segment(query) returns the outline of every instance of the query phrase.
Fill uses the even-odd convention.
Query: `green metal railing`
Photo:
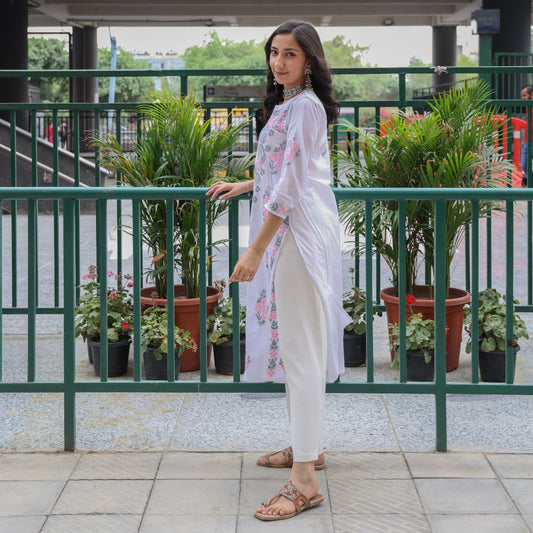
[[[205,321],[206,298],[205,289],[201,295],[200,377],[194,381],[147,382],[142,380],[140,344],[140,294],[143,258],[140,243],[140,202],[149,199],[163,199],[169,203],[182,199],[198,199],[201,203],[201,262],[206,263],[205,189],[142,189],[102,187],[98,157],[96,152],[95,188],[80,187],[80,116],[83,112],[114,111],[117,133],[121,130],[122,111],[136,111],[137,104],[0,104],[0,110],[8,110],[13,124],[19,111],[31,110],[33,127],[37,111],[51,111],[53,123],[57,125],[60,111],[68,111],[73,118],[74,187],[59,187],[59,157],[57,132],[53,144],[53,187],[38,187],[39,144],[36,126],[31,129],[31,187],[17,187],[17,134],[11,129],[10,142],[11,179],[9,187],[0,188],[0,203],[10,207],[11,240],[0,242],[0,289],[6,289],[4,280],[11,278],[10,303],[0,294],[0,392],[56,392],[64,395],[64,448],[74,450],[76,442],[75,403],[78,392],[278,392],[283,390],[283,384],[265,383],[245,383],[240,380],[238,347],[234,347],[234,374],[231,382],[209,381],[207,370],[207,349]],[[408,189],[335,189],[337,200],[365,201],[368,225],[373,201],[397,200],[401,211],[409,200],[432,200],[436,206],[435,230],[436,234],[435,318],[437,331],[435,381],[427,383],[407,383],[404,340],[400,348],[400,368],[398,382],[380,382],[375,380],[373,322],[369,322],[367,332],[367,365],[365,382],[340,381],[327,386],[327,391],[335,393],[403,393],[426,394],[434,397],[436,417],[436,446],[439,451],[447,448],[446,399],[448,394],[533,394],[533,384],[512,384],[509,377],[504,384],[478,383],[478,347],[473,343],[471,384],[447,382],[444,356],[445,334],[443,253],[444,204],[448,200],[471,202],[474,218],[465,246],[465,285],[472,293],[473,324],[477,324],[477,296],[480,286],[480,254],[486,252],[486,285],[492,285],[492,222],[489,218],[482,229],[477,218],[479,201],[498,200],[506,203],[505,292],[507,296],[507,329],[509,338],[512,326],[511,303],[516,290],[513,286],[514,201],[526,207],[525,243],[519,245],[527,249],[527,302],[517,310],[533,312],[532,251],[532,190]],[[96,222],[97,262],[100,272],[107,272],[107,217],[110,202],[116,202],[117,212],[118,252],[117,269],[122,272],[122,205],[131,204],[133,241],[134,301],[134,375],[132,381],[107,379],[106,321],[102,325],[102,368],[100,381],[81,381],[76,378],[75,358],[74,313],[79,296],[80,268],[80,201],[96,201]],[[62,315],[64,331],[64,376],[61,382],[36,382],[36,318],[41,315]],[[14,383],[2,381],[2,319],[4,315],[25,315],[28,319],[27,381]],[[361,109],[373,108],[377,127],[381,108],[420,106],[421,101],[407,99],[408,76],[432,73],[430,68],[406,68],[402,69],[334,69],[334,75],[395,75],[398,79],[397,99],[383,101],[345,101],[342,105],[353,109],[353,122],[358,123]],[[53,221],[52,254],[54,289],[53,302],[42,302],[39,293],[39,270],[38,257],[40,221],[39,202],[45,200],[54,202]],[[31,77],[148,76],[180,76],[182,92],[187,92],[189,77],[200,75],[264,75],[263,70],[220,71],[31,71]],[[18,284],[20,240],[17,229],[21,221],[17,211],[21,201],[27,202],[27,301],[22,303]],[[379,260],[373,270],[371,238],[354,244],[364,247],[364,280],[358,278],[368,294],[378,294],[382,276]],[[239,247],[238,236],[239,219],[237,205],[241,199],[232,200],[229,216],[230,240],[229,259],[230,267],[237,261]],[[449,72],[477,73],[481,76],[514,72],[518,69],[528,73],[533,72],[533,67],[465,68],[448,68]],[[261,104],[254,102],[208,102],[205,109],[244,107],[251,112]],[[503,100],[493,102],[502,107],[532,106],[519,100]],[[0,78],[28,76],[28,71],[0,71]],[[331,131],[332,143],[336,144],[343,132],[337,126]],[[9,249],[11,262],[8,275],[4,277],[4,259]],[[171,288],[175,278],[173,265],[169,262],[168,283]],[[234,313],[238,313],[239,291],[233,290]],[[405,304],[400,303],[400,322],[405,328]],[[251,126],[248,131],[249,151],[253,145],[253,130]],[[106,316],[106,297],[101,300],[101,315]],[[507,141],[510,147],[512,140],[512,128],[508,127]],[[512,364],[510,347],[507,351],[507,369]],[[101,295],[106,295],[106,279],[103,275]],[[367,316],[371,316],[372,299],[367,300]],[[531,166],[527,168],[529,185],[533,184]],[[400,287],[399,302],[405,302],[405,291]],[[100,117],[95,113],[95,128],[100,126]],[[202,272],[201,286],[206,286],[206,274]],[[527,139],[529,152],[533,153],[531,139]],[[174,309],[168,309],[171,324]],[[136,117],[139,130],[141,117]],[[531,132],[531,112],[528,126]],[[0,216],[0,241],[2,236]]]
[[[171,371],[167,382],[142,381],[140,343],[140,286],[141,272],[140,223],[140,201],[163,198],[170,206],[176,200],[199,199],[204,215],[200,217],[201,263],[206,264],[206,250],[205,189],[148,188],[144,189],[122,188],[31,188],[0,188],[0,200],[26,200],[33,202],[44,199],[58,200],[62,205],[62,242],[63,306],[55,311],[64,315],[64,376],[62,382],[35,382],[35,352],[28,352],[28,380],[22,383],[0,382],[0,392],[55,392],[64,394],[65,450],[75,449],[76,435],[75,405],[77,393],[118,392],[276,392],[283,390],[283,384],[267,383],[240,382],[238,344],[234,351],[234,374],[232,382],[209,381],[207,372],[206,311],[206,290],[201,291],[200,379],[191,381],[175,381]],[[134,375],[132,381],[107,379],[106,327],[103,321],[101,337],[101,376],[99,381],[80,381],[76,379],[74,324],[76,301],[76,272],[75,249],[76,203],[83,199],[94,199],[101,203],[100,215],[106,215],[108,201],[132,201],[134,248]],[[406,382],[405,344],[401,341],[399,382],[376,382],[374,373],[373,326],[369,321],[367,336],[367,382],[340,381],[327,385],[327,391],[334,393],[409,393],[433,395],[435,401],[436,423],[436,446],[439,451],[447,448],[446,416],[447,394],[533,394],[533,384],[513,384],[510,371],[505,384],[478,383],[477,372],[478,359],[477,348],[473,342],[472,367],[472,383],[447,382],[445,366],[445,317],[444,252],[445,201],[470,201],[475,215],[481,200],[498,200],[506,202],[507,214],[506,249],[505,254],[508,340],[512,334],[513,266],[514,243],[513,230],[513,202],[533,200],[533,190],[425,189],[335,189],[337,200],[364,201],[369,214],[373,201],[396,200],[402,210],[408,200],[429,200],[435,202],[436,265],[435,292],[436,347],[435,352],[436,369],[434,382],[424,383]],[[479,228],[476,222],[472,229],[472,323],[477,324],[477,308],[479,252]],[[366,254],[366,290],[371,294],[374,281],[371,266],[372,244],[369,237],[365,244]],[[98,239],[99,271],[107,272],[107,236],[103,231]],[[236,209],[239,199],[232,200],[233,213],[230,219],[230,240],[238,247],[238,218]],[[34,293],[28,304],[28,316],[36,315],[36,285],[30,284],[29,293]],[[171,261],[167,272],[169,287],[174,285],[174,269]],[[102,276],[101,295],[107,295],[106,276]],[[508,342],[507,365],[512,365],[512,350]],[[405,290],[400,286],[399,302],[405,302]],[[101,315],[105,316],[106,296],[101,300]],[[234,291],[234,309],[238,309],[239,295]],[[372,316],[370,298],[367,302],[367,316]],[[400,305],[400,317],[405,317],[405,303]],[[36,338],[29,322],[28,338]],[[204,270],[201,282],[202,288],[207,284]],[[234,263],[236,258],[234,253],[229,262]],[[2,357],[0,349],[0,369]]]

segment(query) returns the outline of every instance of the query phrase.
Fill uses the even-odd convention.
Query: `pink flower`
[[[128,287],[133,287],[133,285],[134,285],[132,281],[130,281],[125,285]]]
[[[270,316],[270,320],[272,321],[277,320],[277,314],[274,310],[274,312],[271,312]]]
[[[114,276],[114,274],[110,269],[107,273],[108,277],[110,277]]]
[[[273,330],[271,333],[271,338],[273,339],[277,339],[279,338],[279,334],[278,330]]]
[[[91,279],[91,275],[89,274],[83,274],[82,277],[82,279],[87,280],[87,279]]]
[[[277,355],[277,350],[273,349],[271,350],[270,351],[270,358],[277,358],[278,354]]]

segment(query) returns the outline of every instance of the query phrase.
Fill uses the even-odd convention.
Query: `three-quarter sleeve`
[[[301,97],[299,101],[295,102],[287,119],[287,138],[281,170],[281,177],[273,189],[270,199],[265,207],[271,213],[282,218],[286,218],[292,208],[299,203],[306,188],[309,175],[309,169],[311,158],[320,155],[313,153],[318,149],[317,144],[318,134],[321,128],[327,127],[324,109],[321,105],[306,97]]]

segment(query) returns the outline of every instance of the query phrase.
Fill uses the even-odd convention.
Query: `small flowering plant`
[[[231,298],[220,298],[214,313],[208,316],[207,321],[208,330],[214,329],[208,336],[208,341],[218,345],[233,339],[233,307]],[[245,331],[246,307],[240,304],[239,309],[239,327],[240,339],[244,339]]]
[[[422,313],[414,313],[411,306],[416,302],[416,298],[410,294],[406,294],[406,303],[410,306],[411,316],[407,317],[406,326],[406,350],[411,351],[423,351],[425,362],[429,363],[432,358],[430,352],[434,347],[435,343],[434,326],[434,320],[430,319],[423,319]],[[395,357],[391,367],[398,368],[399,364],[398,355],[398,349],[400,342],[400,331],[399,324],[389,324],[390,336],[390,344],[395,353]]]
[[[349,271],[352,276],[353,289],[343,294],[343,308],[353,321],[344,328],[346,332],[358,335],[362,335],[366,333],[366,326],[367,322],[366,313],[366,299],[365,292],[360,288],[355,286],[355,281],[354,277],[355,269],[350,267]],[[381,316],[382,313],[373,306],[372,313]]]
[[[132,336],[133,314],[133,303],[130,290],[133,284],[131,275],[116,274],[109,270],[107,274],[109,280],[114,279],[116,287],[108,286],[107,291],[107,305],[108,309],[107,324],[108,342],[115,342],[122,340],[130,340]],[[100,320],[100,284],[98,280],[98,270],[96,265],[90,265],[87,274],[81,275],[84,282],[81,286],[83,293],[80,297],[80,302],[76,309],[75,324],[75,336],[80,336],[85,340],[99,341],[101,329]]]
[[[142,351],[146,352],[148,348],[152,349],[154,356],[157,360],[161,359],[163,354],[168,354],[168,319],[166,307],[149,307],[143,311],[141,318],[141,343]],[[181,355],[185,349],[197,350],[197,346],[189,331],[174,326],[174,353]]]

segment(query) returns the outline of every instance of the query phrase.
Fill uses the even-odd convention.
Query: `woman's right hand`
[[[253,187],[253,181],[249,180],[250,181],[245,181],[229,183],[228,182],[218,181],[210,186],[206,194],[211,200],[215,200],[217,197],[221,200],[226,200],[230,198],[244,194],[251,191]]]

